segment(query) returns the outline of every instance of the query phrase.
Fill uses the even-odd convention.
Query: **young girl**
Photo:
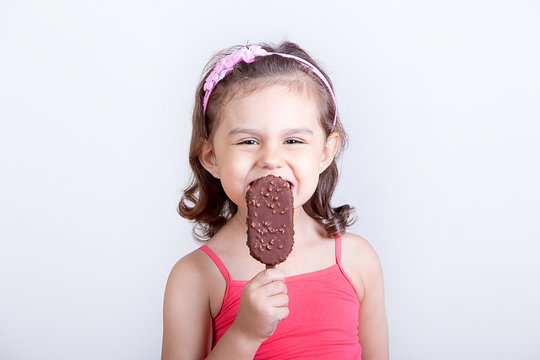
[[[364,238],[344,231],[352,223],[349,205],[333,208],[330,203],[338,175],[336,159],[346,142],[346,135],[340,122],[330,80],[311,57],[295,43],[285,42],[276,47],[263,44],[247,47],[237,46],[219,54],[210,62],[196,93],[189,160],[194,176],[177,207],[180,215],[195,222],[194,235],[205,244],[178,261],[171,271],[165,291],[162,359],[388,359],[388,337],[381,266],[375,251]],[[294,201],[294,247],[288,258],[274,269],[267,269],[252,257],[246,244],[246,192],[253,181],[269,174],[280,176],[291,184]]]

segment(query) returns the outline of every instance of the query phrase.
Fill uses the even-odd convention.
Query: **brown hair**
[[[226,196],[219,179],[214,178],[201,164],[199,159],[206,136],[211,140],[221,119],[223,106],[236,97],[246,96],[262,87],[278,83],[283,84],[298,92],[307,91],[315,96],[320,110],[320,123],[327,137],[331,133],[335,111],[332,99],[325,86],[317,76],[297,61],[279,56],[267,56],[258,58],[252,63],[239,62],[233,71],[218,83],[209,98],[205,118],[203,114],[204,82],[218,61],[244,45],[237,45],[216,54],[205,66],[202,78],[197,88],[192,119],[192,133],[189,156],[189,162],[193,173],[189,183],[183,192],[177,211],[183,217],[194,222],[193,236],[200,241],[206,241],[217,233],[237,211],[237,206]],[[338,133],[340,143],[335,158],[326,170],[320,174],[317,187],[313,195],[303,206],[306,213],[324,226],[328,236],[335,236],[344,232],[356,220],[351,216],[354,209],[347,204],[335,208],[330,205],[331,198],[337,184],[338,172],[336,161],[347,144],[347,136],[340,121],[338,114],[333,131]],[[267,51],[289,54],[305,59],[322,72],[333,90],[331,81],[314,59],[295,43],[286,41],[276,46],[263,43],[257,44]]]

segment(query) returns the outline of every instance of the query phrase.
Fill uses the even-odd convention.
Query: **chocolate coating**
[[[247,213],[246,221],[247,225],[247,242],[251,256],[270,267],[285,261],[291,251],[294,244],[293,234],[294,236],[293,219],[294,211],[292,191],[288,182],[279,177],[268,175],[268,176],[257,179],[246,193]]]

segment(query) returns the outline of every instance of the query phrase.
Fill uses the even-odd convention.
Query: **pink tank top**
[[[321,270],[287,277],[285,281],[289,298],[289,316],[279,323],[273,335],[260,346],[254,358],[255,360],[270,359],[361,359],[362,349],[358,341],[358,311],[360,306],[357,295],[349,279],[341,267],[341,239],[338,235],[335,239],[335,248],[336,264]],[[204,244],[201,249],[209,255],[218,267],[226,281],[226,289],[221,309],[214,320],[213,347],[233,323],[238,311],[242,290],[247,281],[232,280],[225,266],[214,252]]]

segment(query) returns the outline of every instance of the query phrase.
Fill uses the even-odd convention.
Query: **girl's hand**
[[[289,315],[287,289],[285,283],[285,273],[278,269],[267,269],[262,271],[258,274],[246,284],[242,292],[239,309],[236,319],[231,328],[232,329],[251,341],[261,343],[273,334],[279,322]]]

